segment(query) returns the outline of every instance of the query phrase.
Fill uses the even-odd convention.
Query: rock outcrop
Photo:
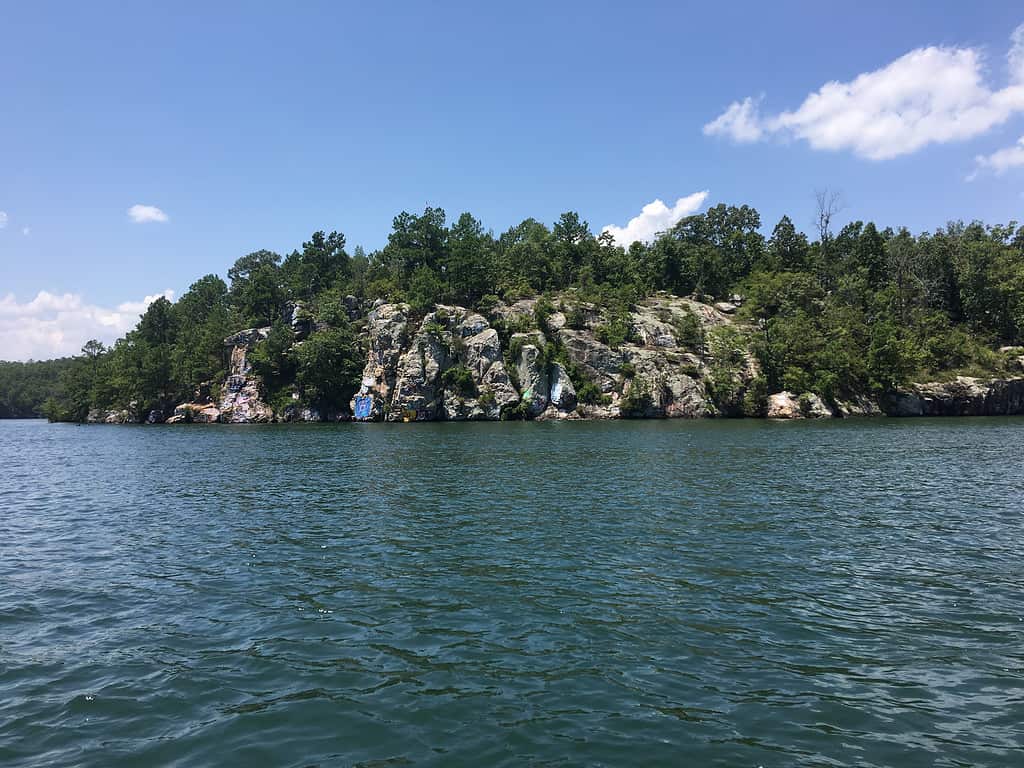
[[[1024,414],[1024,378],[986,380],[972,377],[958,377],[951,382],[917,384],[883,397],[880,404],[883,411],[889,416],[974,416],[1019,415]]]
[[[179,405],[175,407],[174,414],[166,420],[167,424],[190,423],[214,423],[220,420],[221,413],[217,406],[211,402],[194,402]]]
[[[369,350],[360,391],[351,403],[355,413],[358,398],[370,398],[372,403],[367,419],[395,421],[499,419],[503,408],[518,402],[519,396],[505,367],[498,333],[483,316],[460,307],[440,305],[420,322],[414,333],[409,333],[408,306],[400,304],[385,304],[373,309],[368,319]]]
[[[560,412],[567,413],[574,411],[577,406],[577,395],[573,384],[564,366],[559,363],[554,363],[551,367],[551,382],[548,399],[551,405]]]
[[[368,421],[498,419],[505,412],[529,418],[616,418],[622,415],[662,418],[710,416],[718,412],[708,399],[703,380],[705,364],[695,347],[706,330],[735,322],[724,313],[694,299],[661,294],[638,306],[629,315],[628,340],[614,348],[602,340],[602,312],[585,302],[548,313],[537,330],[538,300],[526,299],[493,308],[497,329],[481,314],[456,306],[439,306],[411,328],[406,304],[378,304],[367,320],[368,356],[360,390],[351,405],[371,403],[364,415]],[[751,357],[737,366],[736,377],[744,382],[759,373]],[[502,346],[501,328],[507,333],[507,347]],[[586,392],[586,402],[580,401],[581,386]]]
[[[787,391],[783,391],[769,396],[768,400],[766,416],[771,419],[810,419],[831,418],[836,415],[817,394],[805,393],[798,397]]]
[[[338,420],[336,419],[330,419],[317,408],[302,405],[298,403],[286,405],[277,416],[278,421],[289,423],[300,422],[318,422],[328,420]]]
[[[137,423],[139,420],[139,416],[133,405],[126,408],[119,408],[107,410],[93,409],[89,411],[86,420],[89,423],[118,424],[126,424]]]
[[[543,334],[539,333],[517,333],[512,336],[511,347],[513,351],[522,401],[527,415],[532,417],[540,415],[547,408],[550,392],[550,382],[547,363],[544,359],[543,350],[546,344]]]
[[[289,325],[296,339],[300,341],[306,338],[314,329],[314,324],[312,316],[302,302],[295,302],[287,304],[284,316],[283,321]]]
[[[391,400],[397,377],[397,365],[407,341],[408,315],[409,307],[405,304],[375,303],[367,318],[368,353],[362,376],[360,394],[371,399],[372,405],[367,418],[371,420],[381,420],[390,409]],[[351,405],[353,413],[357,412],[354,398]]]
[[[267,337],[270,331],[269,327],[244,330],[225,339],[225,344],[230,350],[228,374],[223,386],[222,395],[219,405],[219,419],[227,423],[266,423],[274,420],[273,409],[263,401],[258,378],[253,374],[247,356],[253,346]]]

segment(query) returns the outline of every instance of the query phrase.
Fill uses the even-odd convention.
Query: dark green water
[[[1024,421],[963,419],[789,424],[718,422],[207,427],[74,427],[0,421],[0,766],[569,765],[907,766],[1024,766]]]

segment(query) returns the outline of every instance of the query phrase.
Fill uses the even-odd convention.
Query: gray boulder
[[[819,396],[813,393],[804,393],[798,397],[787,391],[783,391],[769,396],[766,417],[773,419],[810,419],[832,418],[834,414]]]

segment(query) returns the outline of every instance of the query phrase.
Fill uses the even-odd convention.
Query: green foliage
[[[576,386],[577,402],[589,405],[608,405],[611,401],[610,396],[604,394],[596,383],[585,377],[580,379],[581,383],[576,384],[577,379],[570,374],[570,377]]]
[[[688,309],[681,317],[673,315],[671,321],[676,340],[681,345],[693,349],[703,350],[704,344],[704,332],[702,324],[694,312]]]
[[[602,323],[595,330],[595,337],[600,341],[613,349],[617,349],[623,344],[632,340],[632,324],[630,314],[627,307],[619,305],[610,308],[605,312]]]
[[[537,300],[534,307],[534,318],[537,328],[547,334],[551,334],[551,329],[548,322],[550,317],[556,310],[554,305],[550,298],[545,295],[541,295]]]
[[[743,400],[745,393],[742,381],[736,373],[724,367],[713,367],[704,381],[706,395],[719,412],[727,416],[738,416],[743,414]]]
[[[743,394],[741,409],[744,416],[751,417],[762,417],[766,415],[767,411],[767,401],[769,393],[766,379],[762,376],[757,376],[748,384]]]
[[[77,363],[77,359],[67,358],[45,361],[13,362],[0,361],[0,418],[36,418],[43,415],[43,405],[49,400],[56,400],[62,393],[60,382],[66,371]]]
[[[289,353],[294,340],[294,336],[289,326],[280,320],[272,326],[267,338],[255,345],[248,353],[248,360],[256,374],[262,378],[268,389],[275,391],[291,382],[295,374],[295,362]]]
[[[475,397],[477,394],[477,390],[472,372],[464,365],[457,365],[444,371],[441,378],[443,387],[461,397]],[[493,393],[491,396],[493,401]]]
[[[645,378],[634,379],[628,391],[620,400],[619,407],[621,415],[626,418],[638,418],[644,416],[647,411],[653,407],[654,402],[651,390],[651,384]]]
[[[447,327],[436,319],[426,320],[422,325],[422,329],[424,333],[438,341],[442,341]]]
[[[799,395],[797,399],[798,407],[801,414],[806,417],[812,413],[814,401],[811,393],[805,392]]]
[[[463,213],[450,230],[444,270],[448,281],[447,295],[451,300],[469,305],[481,298],[492,286],[492,275],[495,252],[495,245],[492,237],[484,231],[481,222],[468,213]]]
[[[476,305],[477,310],[486,316],[490,315],[495,307],[500,303],[500,299],[493,294],[484,294],[478,301]]]
[[[796,230],[788,216],[783,216],[774,229],[768,244],[769,260],[773,269],[781,271],[798,271],[806,269],[809,265],[810,248],[806,236]]]
[[[315,297],[309,308],[303,308],[300,304],[299,313],[299,320],[312,321],[316,324],[330,328],[340,328],[349,324],[348,311],[344,301],[345,294],[339,286],[324,291]]]
[[[413,271],[406,294],[408,302],[413,312],[419,314],[423,314],[430,311],[442,294],[443,285],[439,276],[430,266],[420,265]]]
[[[223,380],[226,369],[224,338],[236,330],[232,316],[227,285],[217,275],[207,275],[192,285],[174,306],[174,311],[177,334],[170,348],[174,399],[180,400],[189,398],[194,388],[200,383]]]
[[[231,301],[241,327],[264,327],[280,317],[284,302],[285,293],[281,283],[280,255],[266,250],[260,250],[239,258],[228,271]]]
[[[507,404],[501,408],[500,415],[500,420],[504,421],[515,420],[525,420],[528,416],[529,403],[525,400],[520,400],[515,403]]]
[[[358,388],[363,361],[362,354],[349,326],[346,322],[341,326],[313,333],[304,341],[294,347],[291,355],[295,369],[295,381],[299,386],[303,400],[323,408],[343,409]]]
[[[695,379],[700,378],[701,374],[700,366],[687,363],[683,363],[680,367],[680,371],[685,375]]]
[[[587,316],[585,311],[579,304],[575,304],[565,312],[566,320],[566,326],[571,329],[576,330],[584,330],[587,326]]]
[[[303,243],[302,251],[294,251],[285,259],[280,271],[282,281],[290,298],[304,300],[310,299],[327,289],[346,283],[351,275],[350,258],[345,250],[346,238],[342,233],[332,232],[328,235],[321,231],[313,233],[310,241]]]

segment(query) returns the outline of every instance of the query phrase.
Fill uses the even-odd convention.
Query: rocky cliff
[[[967,416],[1024,415],[1024,377],[1008,379],[990,380],[968,377],[958,377],[951,382],[917,384],[883,397],[880,402],[883,411],[890,416]]]
[[[754,415],[776,419],[835,418],[862,415],[921,416],[1024,414],[1024,377],[993,380],[961,377],[949,382],[916,384],[877,399],[866,397],[844,402],[827,402],[814,393],[767,392],[751,347],[758,330],[735,319],[740,298],[715,304],[659,293],[617,317],[613,328],[606,311],[568,296],[556,305],[533,298],[494,306],[485,313],[458,306],[438,305],[423,317],[414,317],[407,304],[376,302],[361,323],[366,358],[359,387],[349,406],[361,419],[387,421],[619,418],[689,418]],[[166,423],[264,423],[274,421],[313,421],[349,418],[348,414],[322,413],[296,399],[276,412],[265,400],[264,388],[248,360],[254,347],[268,337],[269,328],[245,329],[225,339],[229,373],[219,387],[202,386],[191,401],[176,406]],[[111,423],[165,421],[165,413],[138,414],[132,405],[115,411],[90,413],[90,420]],[[285,315],[298,345],[314,329],[302,306],[289,306]],[[354,297],[346,297],[346,313],[358,321],[364,317]]]
[[[350,404],[355,413],[359,398],[369,398],[368,419],[395,421],[426,420],[493,420],[510,416],[543,419],[642,417],[697,417],[714,415],[720,411],[708,398],[702,378],[719,361],[692,341],[717,327],[733,325],[725,312],[693,300],[664,295],[654,297],[629,313],[625,342],[614,346],[601,340],[603,316],[595,307],[581,302],[572,307],[573,325],[560,309],[538,318],[537,300],[529,299],[492,308],[489,320],[478,312],[455,306],[438,306],[419,321],[411,322],[408,305],[386,303],[371,310],[367,322],[368,355],[359,392]],[[734,373],[738,390],[758,376],[756,361],[743,348]]]

